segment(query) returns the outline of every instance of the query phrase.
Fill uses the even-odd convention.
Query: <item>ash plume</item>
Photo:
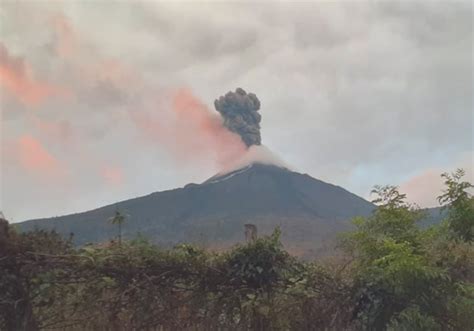
[[[254,93],[247,93],[241,88],[237,88],[235,92],[230,91],[226,94],[216,99],[214,103],[216,110],[220,113],[224,120],[224,126],[231,131],[238,134],[247,147],[254,145],[261,145],[261,140],[260,127],[261,115],[257,112],[260,108],[260,102]]]

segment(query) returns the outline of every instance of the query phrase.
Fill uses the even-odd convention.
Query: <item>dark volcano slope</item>
[[[248,223],[256,224],[260,233],[269,233],[277,226],[281,226],[283,233],[283,241],[289,249],[302,254],[322,247],[338,233],[349,228],[351,218],[359,215],[364,216],[370,214],[374,207],[372,204],[340,187],[329,184],[305,175],[274,166],[255,164],[222,176],[214,177],[201,184],[190,184],[182,188],[155,193],[145,196],[120,202],[87,212],[52,218],[27,221],[19,224],[22,230],[31,230],[35,228],[54,229],[64,235],[74,234],[76,244],[80,245],[90,242],[99,242],[114,238],[117,229],[106,221],[118,210],[129,216],[123,227],[124,237],[132,238],[139,234],[161,244],[168,245],[184,242],[196,242],[211,247],[226,247],[243,239],[243,224]]]

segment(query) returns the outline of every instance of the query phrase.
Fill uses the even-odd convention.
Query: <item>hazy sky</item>
[[[227,153],[236,147],[234,142],[216,126],[213,99],[238,86],[257,95],[261,102],[263,143],[295,169],[367,197],[374,184],[397,184],[420,206],[434,206],[441,187],[440,173],[462,167],[472,171],[473,161],[473,10],[471,1],[375,2],[240,3],[69,1],[1,1],[0,9],[1,169],[1,210],[13,221],[83,211],[116,201],[205,180],[219,170]]]

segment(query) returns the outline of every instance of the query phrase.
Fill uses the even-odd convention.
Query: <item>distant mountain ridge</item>
[[[31,230],[35,228],[53,229],[66,236],[74,232],[75,243],[81,245],[90,242],[100,242],[112,239],[116,236],[116,228],[106,221],[118,210],[129,216],[123,227],[123,235],[127,238],[133,238],[139,234],[157,243],[164,245],[171,245],[181,242],[191,242],[214,248],[223,248],[243,240],[244,224],[249,223],[257,225],[259,234],[269,233],[277,226],[281,227],[283,234],[283,242],[289,250],[299,255],[314,254],[328,246],[338,234],[351,228],[350,220],[356,216],[368,216],[376,206],[362,198],[340,187],[316,179],[306,174],[302,174],[277,166],[255,163],[229,173],[212,177],[200,184],[189,184],[182,188],[153,193],[149,195],[123,201],[82,213],[27,221],[19,224],[21,230]]]

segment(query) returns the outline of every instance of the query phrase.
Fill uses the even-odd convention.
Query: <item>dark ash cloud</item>
[[[216,110],[220,113],[224,120],[224,126],[233,132],[239,134],[241,138],[248,147],[252,145],[261,145],[261,139],[260,128],[261,116],[258,112],[260,108],[260,102],[254,93],[247,93],[241,88],[237,88],[235,92],[229,91],[226,95],[216,99],[214,103]]]

